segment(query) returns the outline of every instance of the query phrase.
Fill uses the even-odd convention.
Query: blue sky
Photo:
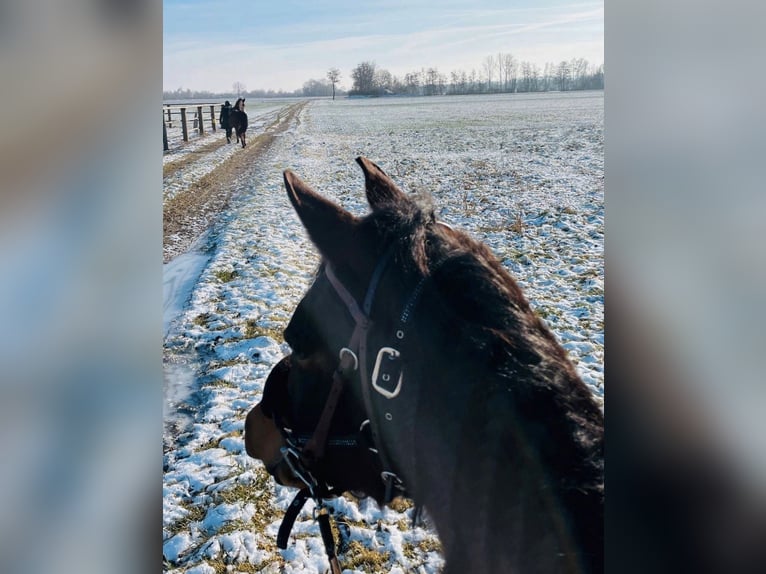
[[[480,71],[487,55],[502,52],[539,65],[581,57],[598,66],[604,62],[603,0],[594,2],[557,0],[522,1],[498,0],[355,0],[269,0],[164,0],[163,31],[163,88],[170,91],[180,87],[219,92],[231,90],[232,83],[239,80],[249,89],[279,89],[291,91],[301,87],[306,80],[323,78],[330,67],[341,69],[341,87],[351,87],[350,72],[361,61],[369,60],[398,76],[425,67],[436,67],[444,74],[459,69]]]

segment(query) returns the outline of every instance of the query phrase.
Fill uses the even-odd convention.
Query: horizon
[[[446,0],[437,4],[431,0],[378,0],[362,6],[343,0],[331,1],[332,8],[304,0],[286,0],[276,5],[257,5],[239,0],[163,0],[163,92],[172,92],[178,88],[219,93],[231,92],[234,82],[241,82],[247,91],[268,90],[291,92],[298,90],[310,79],[322,80],[331,67],[341,70],[340,88],[347,91],[352,87],[351,72],[360,62],[369,61],[399,77],[422,68],[436,68],[446,76],[453,70],[481,71],[484,59],[499,52],[512,54],[516,60],[534,63],[542,70],[546,64],[582,57],[595,67],[604,64],[604,2],[572,2],[564,0],[521,1],[512,9],[503,0]],[[227,19],[235,24],[226,28]]]

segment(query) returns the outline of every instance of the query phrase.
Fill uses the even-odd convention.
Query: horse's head
[[[247,451],[250,456],[261,459],[279,483],[301,487],[287,454],[289,446],[303,447],[311,440],[324,414],[330,426],[313,441],[311,471],[317,479],[334,487],[333,492],[362,491],[379,499],[383,497],[382,468],[371,436],[360,377],[366,377],[368,385],[377,362],[379,349],[386,346],[397,331],[397,323],[407,305],[415,306],[419,284],[427,272],[429,261],[447,237],[456,233],[444,226],[436,226],[430,206],[424,208],[402,192],[378,166],[364,158],[357,158],[365,176],[367,198],[372,211],[370,215],[359,218],[317,194],[289,170],[284,173],[284,179],[290,201],[323,259],[313,283],[296,309],[284,333],[293,352],[275,367],[268,378],[262,401],[248,414],[245,432]],[[337,371],[345,379],[338,384],[339,398],[332,413],[325,414]],[[382,381],[390,375],[379,375],[381,386],[394,385]],[[347,363],[340,365],[343,348]],[[369,348],[359,349],[361,339]]]
[[[358,490],[384,502],[403,492],[428,507],[455,570],[470,570],[471,555],[487,556],[488,548],[464,543],[489,544],[490,539],[505,545],[482,571],[525,571],[545,560],[543,571],[561,571],[557,561],[580,551],[598,561],[603,493],[603,415],[556,339],[530,307],[518,286],[487,247],[436,221],[431,207],[423,200],[404,194],[376,164],[360,157],[371,214],[359,218],[316,193],[289,170],[283,174],[288,197],[323,259],[313,283],[298,305],[283,335],[293,352],[274,367],[267,380],[261,402],[247,415],[244,440],[249,455],[263,460],[270,473],[282,484],[309,487],[320,497]],[[479,524],[464,521],[478,492],[487,518]],[[507,494],[518,499],[496,513],[488,506]]]

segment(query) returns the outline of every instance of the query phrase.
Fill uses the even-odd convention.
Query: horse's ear
[[[386,205],[397,204],[410,201],[404,193],[379,166],[365,157],[360,156],[355,159],[363,170],[365,177],[365,186],[368,202],[371,208],[375,210]]]
[[[325,258],[333,262],[343,261],[350,257],[350,249],[355,243],[353,239],[355,229],[360,220],[339,206],[319,195],[290,170],[284,170],[284,181],[290,201],[313,242]]]

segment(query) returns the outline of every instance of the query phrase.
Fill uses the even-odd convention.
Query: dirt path
[[[182,192],[165,202],[163,209],[163,262],[167,262],[188,249],[196,238],[200,236],[213,222],[217,216],[229,207],[232,195],[234,179],[256,161],[259,157],[272,143],[276,137],[291,126],[300,112],[308,102],[299,102],[288,107],[279,114],[273,123],[266,127],[263,132],[249,138],[247,146]],[[227,144],[216,141],[203,147],[181,160],[167,164],[162,171],[165,176],[199,159],[202,154],[211,152]]]

